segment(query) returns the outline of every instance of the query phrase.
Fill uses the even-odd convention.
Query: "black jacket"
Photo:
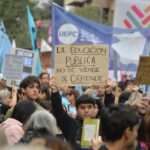
[[[115,100],[115,96],[111,93],[109,94],[105,93],[104,103],[106,107],[108,107],[113,104],[114,104]]]
[[[62,130],[63,134],[69,143],[70,142],[73,146],[74,148],[75,146],[75,150],[79,149],[80,145],[81,134],[83,121],[80,119],[74,119],[69,116],[64,110],[61,103],[61,97],[59,93],[59,92],[55,93],[52,93],[51,97],[52,103],[52,111],[57,121],[57,123],[60,129]]]

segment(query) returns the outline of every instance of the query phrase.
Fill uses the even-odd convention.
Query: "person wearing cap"
[[[76,104],[77,112],[77,116],[75,119],[69,116],[64,110],[61,103],[61,97],[58,90],[56,86],[51,86],[52,90],[51,96],[52,102],[53,113],[57,121],[58,125],[62,131],[64,135],[67,140],[68,141],[72,144],[75,149],[76,150],[80,149],[81,134],[82,130],[83,120],[86,118],[93,118],[93,113],[95,109],[96,100],[92,97],[88,95],[82,95],[77,99]]]

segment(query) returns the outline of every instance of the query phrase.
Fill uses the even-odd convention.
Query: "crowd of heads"
[[[75,86],[62,86],[57,84],[55,77],[51,77],[47,72],[42,72],[38,77],[34,76],[29,76],[21,81],[18,87],[13,87],[7,86],[7,82],[1,78],[0,85],[0,147],[7,150],[12,149],[34,149],[66,150],[81,150],[81,137],[84,118],[100,119],[99,136],[92,140],[91,141],[91,146],[87,149],[100,150],[107,149],[108,150],[136,150],[137,148],[145,150],[150,149],[150,100],[134,81],[126,78],[125,77],[119,82],[108,80],[107,85],[92,85],[88,87],[81,87],[82,92],[78,90]],[[98,140],[100,136],[102,140]]]

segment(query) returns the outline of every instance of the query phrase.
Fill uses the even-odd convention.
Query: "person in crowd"
[[[104,141],[105,145],[103,146],[101,146],[100,150],[104,150],[102,149],[109,150],[135,150],[137,145],[136,146],[137,142],[138,130],[140,123],[140,118],[137,112],[131,106],[125,105],[113,105],[111,106],[103,109],[101,115],[100,120],[101,118],[101,132],[102,140]]]
[[[99,97],[103,102],[104,100],[105,90],[105,86],[104,85],[100,85],[97,90],[97,97]]]
[[[150,148],[150,107],[149,109],[144,116],[139,130],[139,136],[138,134],[139,144],[137,150],[141,150],[139,149],[145,150],[149,150]]]
[[[121,79],[121,80],[118,84],[119,88],[123,91],[124,91],[127,85],[128,81],[127,74],[122,74]]]
[[[44,84],[42,83],[39,96],[38,103],[39,104],[45,109],[49,111],[50,113],[52,109],[50,95],[49,85],[46,84],[48,83]]]
[[[98,93],[97,89],[99,89],[92,86],[88,87],[84,92],[84,94],[94,97],[96,97]]]
[[[76,103],[77,113],[77,117],[74,119],[67,114],[64,110],[61,103],[61,97],[58,90],[57,86],[54,84],[52,85],[51,86],[52,90],[52,94],[51,97],[52,101],[53,113],[56,118],[58,125],[62,131],[66,139],[72,144],[75,149],[76,150],[80,149],[81,133],[83,122],[84,119],[87,118],[93,118],[93,113],[95,109],[95,99],[87,95],[82,95],[77,99]]]
[[[79,94],[75,89],[72,89],[68,90],[68,92],[66,94],[68,100],[70,104],[69,103],[67,111],[70,116],[74,118],[76,118],[77,113],[76,110],[76,102],[79,95]]]
[[[35,76],[27,76],[26,78],[21,81],[19,88],[20,88],[23,95],[23,99],[21,100],[30,100],[36,102],[34,101],[38,100],[40,92],[40,84],[39,79]]]
[[[22,123],[14,119],[10,118],[6,120],[0,124],[0,128],[4,130],[5,136],[6,134],[7,140],[9,145],[13,145],[19,142],[21,138],[22,138],[24,134],[23,125]]]
[[[7,111],[15,106],[17,102],[17,89],[15,88],[11,88],[11,90],[10,90],[7,88],[0,90],[0,118],[1,122],[4,120],[5,116],[7,113]]]
[[[18,88],[17,91],[17,102],[18,102],[24,99],[24,98],[23,94],[22,89]]]
[[[72,150],[71,146],[66,142],[65,143],[62,139],[55,137],[48,137],[46,141],[46,147],[51,149],[54,150]]]
[[[134,80],[130,81],[129,81],[126,87],[126,88],[122,93],[119,98],[119,102],[122,103],[126,103],[128,101],[133,101],[139,99],[141,99],[143,95],[140,90],[138,86],[136,85]]]
[[[120,94],[118,102],[121,103],[125,103],[127,100],[128,102],[128,100],[132,93],[128,91],[124,91]]]
[[[148,97],[141,97],[141,95],[139,96],[134,97],[136,98],[130,99],[124,104],[127,104],[137,109],[138,112],[141,116],[142,118],[144,116],[148,109],[150,109],[150,105],[149,101],[150,103],[150,98]]]
[[[5,81],[2,77],[0,80],[0,90],[5,89],[7,87],[6,84],[6,79]]]
[[[25,131],[26,131],[24,136],[22,140],[23,143],[30,143],[33,138],[39,138],[51,136],[55,136],[59,133],[58,130],[55,117],[52,114],[45,110],[41,110],[43,111],[38,111],[34,112],[28,121],[25,126]]]
[[[29,76],[27,77],[21,81],[20,86],[21,91],[22,89],[23,96],[23,100],[29,100],[33,102],[36,107],[37,110],[40,110],[44,108],[40,107],[42,106],[38,104],[40,94],[40,90],[41,86],[39,80],[36,76]]]
[[[6,88],[1,90],[0,91],[0,109],[1,121],[3,121],[3,118],[7,111],[10,107],[9,103],[10,105],[10,102],[11,92]]]
[[[5,134],[3,129],[1,127],[0,129],[0,148],[6,147],[8,144],[7,138]]]
[[[37,111],[38,110],[42,110],[43,109],[37,102],[39,97],[40,91],[40,83],[37,77],[35,76],[28,76],[22,80],[19,86],[19,89],[20,87],[22,97],[20,98],[23,98],[18,101],[21,101],[28,100],[32,102],[35,106]],[[14,110],[13,106],[12,108],[8,110],[6,114],[5,119],[11,117],[13,112],[13,108]]]
[[[48,111],[51,112],[52,110],[52,106],[51,101],[43,100],[41,101],[40,101],[37,103],[41,106],[43,106],[41,107]]]
[[[19,121],[24,125],[28,120],[32,114],[36,111],[36,107],[32,101],[26,100],[25,101],[21,101],[17,103],[13,110],[12,115],[11,117]]]
[[[39,101],[46,101],[44,100],[49,101],[50,101],[50,92],[48,87],[44,85],[42,86],[41,87],[39,98]]]
[[[113,93],[113,87],[109,85],[106,85],[105,90],[104,103],[105,106],[108,107],[113,104],[115,103],[115,95]]]
[[[48,72],[42,72],[39,76],[39,80],[42,88],[42,86],[47,86],[48,87],[49,86],[49,82],[50,76]]]
[[[57,137],[51,136],[47,136],[45,137],[36,137],[31,140],[30,145],[37,146],[42,146],[46,149],[44,150],[72,150],[71,146],[65,141]]]
[[[67,93],[71,92],[70,91],[70,90],[74,90],[74,87],[69,86],[65,85],[57,87],[59,88],[59,92],[61,96],[61,100],[63,107],[66,112],[68,111],[68,106],[69,108],[70,103],[67,97]],[[53,82],[53,81],[52,80],[52,82]]]
[[[103,106],[103,96],[102,98],[99,94],[98,96],[99,88],[99,86],[92,86],[88,88],[87,88],[84,93],[85,94],[86,94],[92,97],[96,100],[95,107],[93,114],[93,118],[96,118],[94,117],[99,118],[101,110],[101,109]]]
[[[12,88],[10,91],[9,88],[5,88],[5,89],[0,90],[0,100],[1,104],[3,104],[10,107],[14,107],[16,105],[17,99],[17,89],[16,88]]]
[[[99,98],[94,98],[96,99],[95,108],[93,114],[93,118],[99,118],[100,116],[101,110],[103,107],[102,100]]]
[[[94,150],[99,150],[99,149],[103,150],[107,150],[106,147],[105,147],[103,142],[101,136],[99,136],[94,138],[93,138],[91,142],[91,146],[92,144],[91,149]]]

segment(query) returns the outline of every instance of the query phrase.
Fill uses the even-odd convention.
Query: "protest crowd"
[[[100,25],[86,20],[74,15],[70,14],[62,8],[54,4],[52,9],[53,13],[53,35],[51,32],[52,43],[42,49],[42,44],[37,48],[37,43],[36,27],[29,7],[27,7],[27,14],[32,48],[26,49],[13,47],[5,31],[1,29],[2,21],[0,24],[0,38],[6,41],[0,41],[0,49],[4,48],[2,52],[0,51],[0,150],[150,150],[150,96],[148,92],[150,81],[149,77],[150,69],[150,57],[141,57],[139,68],[131,60],[121,56],[119,51],[114,51],[115,47],[111,48],[111,44],[115,44],[125,38],[124,40],[133,44],[122,46],[122,48],[127,48],[130,52],[134,49],[126,47],[131,45],[136,49],[139,43],[140,38],[134,37],[122,36],[123,33],[133,35],[137,32],[141,34],[144,39],[144,51],[149,50],[150,36],[149,29],[145,29],[127,30]],[[120,75],[120,79],[115,78],[116,73],[121,72],[121,67],[127,67],[128,71],[130,68],[137,70],[137,77],[133,76],[126,70]],[[134,4],[131,9],[138,14],[140,19],[144,16],[143,11],[139,11],[138,7]],[[114,71],[114,78],[110,78],[108,74],[111,69]],[[131,29],[132,25],[125,17],[126,26]],[[149,25],[150,16],[144,15],[147,17],[143,23],[145,22]],[[128,12],[130,19],[132,19],[129,10]],[[146,10],[150,12],[150,5]],[[124,51],[123,56],[128,52]],[[51,66],[52,61],[55,63]],[[121,58],[125,59],[121,62]],[[48,69],[52,69],[51,73]],[[87,0],[88,4],[91,1]],[[116,32],[114,37],[113,32]],[[51,44],[50,50],[48,48]]]
[[[3,78],[0,81],[0,149],[35,149],[70,150],[77,150],[81,149],[98,150],[150,150],[150,97],[147,97],[135,83],[133,79],[128,78],[127,75],[123,75],[122,79],[119,83],[108,80],[106,85],[102,86],[96,86],[82,87],[80,91],[73,86],[64,86],[58,85],[53,75],[52,77],[46,72],[42,72],[38,77],[34,76],[28,76],[20,82],[19,88],[7,86],[6,82]],[[91,139],[90,146],[86,148],[82,147],[81,142],[83,125],[83,121],[85,118],[100,119],[100,125],[98,134]]]

